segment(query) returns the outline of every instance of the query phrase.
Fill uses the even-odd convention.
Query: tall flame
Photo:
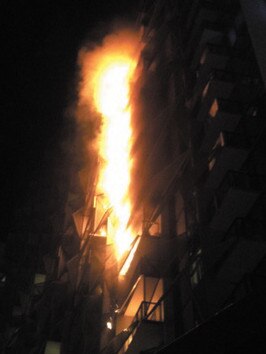
[[[103,196],[100,201],[106,211],[112,207],[112,212],[107,229],[107,238],[115,244],[116,254],[119,259],[129,249],[135,235],[127,226],[131,212],[131,205],[129,191],[132,163],[131,153],[132,137],[130,95],[130,85],[133,78],[136,65],[138,52],[137,47],[139,42],[137,33],[125,30],[106,37],[101,46],[95,48],[91,51],[81,50],[79,60],[83,80],[79,95],[79,109],[86,111],[83,107],[93,107],[102,117],[100,133],[97,139],[96,148],[100,158],[100,168],[96,194]],[[99,230],[100,234],[105,234],[106,230]]]
[[[134,71],[135,63],[132,59],[125,56],[123,57],[109,56],[108,61],[100,71],[95,82],[95,86],[94,97],[96,108],[103,116],[103,122],[100,140],[100,155],[103,161],[102,167],[99,178],[99,185],[108,199],[113,209],[113,215],[115,219],[114,241],[116,245],[118,256],[121,256],[129,247],[132,241],[131,231],[127,229],[127,224],[130,216],[131,206],[129,196],[129,191],[131,164],[130,154],[132,137],[131,118],[131,112],[129,104],[129,90],[130,80]]]

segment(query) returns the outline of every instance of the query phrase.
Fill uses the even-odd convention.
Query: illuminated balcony
[[[202,93],[202,99],[199,111],[196,118],[200,121],[204,121],[208,117],[208,113],[213,106],[214,100],[218,97],[225,100],[229,98],[231,94],[232,90],[234,86],[234,77],[233,73],[225,71],[220,70],[216,70],[212,72],[211,77],[205,87]]]
[[[202,90],[208,81],[210,73],[214,69],[223,70],[228,60],[228,50],[226,47],[219,45],[208,43],[202,50],[199,54],[199,56],[194,55],[193,64],[193,68],[197,69],[196,68],[200,63],[200,67],[197,73],[197,78],[196,83],[194,87],[194,94],[196,94]]]
[[[157,302],[163,294],[163,280],[159,278],[152,277],[148,277],[141,275],[133,285],[124,302],[120,307],[118,316],[116,329],[118,333],[122,330],[127,327],[133,322],[134,318],[138,312],[142,302]],[[152,310],[149,306],[146,312]]]
[[[208,43],[214,43],[218,41],[222,38],[223,32],[223,25],[211,21],[206,19],[199,23],[198,26],[194,25],[192,32],[189,37],[189,41],[188,42],[186,51],[187,57],[192,67],[195,67],[195,63],[198,61],[203,47]]]
[[[211,104],[208,114],[209,119],[210,123],[215,121],[219,122],[219,127],[223,130],[230,131],[234,131],[241,118],[241,111],[240,107],[238,103],[230,100],[222,99],[219,94],[219,98],[216,97]]]
[[[207,211],[210,222],[210,227],[213,229],[223,231],[227,231],[230,226],[235,219],[241,217],[245,217],[249,212],[258,198],[260,193],[259,188],[260,182],[258,176],[245,174],[245,173],[233,171],[228,171],[218,189],[216,190],[215,195]]]
[[[214,189],[218,187],[222,181],[227,172],[232,169],[237,170],[241,167],[245,160],[247,159],[250,145],[248,139],[242,130],[238,128],[236,132],[221,132],[214,146],[211,154],[209,158],[209,170],[210,172],[205,185],[208,188]]]
[[[175,257],[178,253],[177,240],[176,238],[169,239],[158,236],[142,236],[130,265],[126,272],[123,271],[124,266],[122,266],[118,282],[119,282],[118,303],[122,305],[138,278],[143,276],[157,278],[163,277],[169,275],[170,271],[170,266],[169,261]],[[161,252],[163,248],[164,252]]]
[[[200,60],[200,64],[208,66],[222,70],[224,67],[228,59],[228,48],[219,44],[209,43],[207,43],[205,47],[203,49],[201,53]]]
[[[206,124],[207,128],[203,137],[202,142],[200,148],[201,153],[209,154],[215,145],[221,131],[225,131],[229,133],[235,131],[241,118],[240,108],[236,102],[220,99],[215,98],[211,104],[207,115],[208,121]],[[243,128],[241,132],[238,128],[237,134],[243,135]]]
[[[157,303],[163,293],[163,279],[141,276],[137,281],[129,294],[127,299],[123,305],[119,310],[116,322],[116,333],[118,334],[127,328],[132,328],[132,324],[135,324],[133,330],[121,349],[120,348],[119,354],[130,353],[138,353],[143,350],[157,346],[162,344],[163,337],[163,325],[164,317],[163,302]]]
[[[127,340],[119,352],[119,354],[136,354],[148,349],[152,348],[157,347],[163,344],[163,325],[162,310],[162,306],[157,307],[157,308],[150,316],[146,317],[147,309],[156,305],[155,303],[147,302],[142,302],[136,315],[135,320],[139,322],[137,326]]]
[[[204,79],[210,73],[211,69],[216,69],[220,70],[224,70],[229,57],[228,48],[219,44],[213,43],[209,43],[205,41],[198,49],[194,55],[192,59],[191,65],[192,69],[196,70],[200,65],[200,69],[198,73],[198,79]]]

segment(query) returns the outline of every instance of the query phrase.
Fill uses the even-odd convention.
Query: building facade
[[[143,107],[139,115],[146,123],[144,137],[149,153],[146,165],[149,170],[149,193],[146,208],[151,211],[143,236],[161,219],[161,230],[159,238],[173,242],[171,248],[175,255],[175,259],[167,255],[169,272],[163,276],[163,293],[159,301],[164,307],[163,341],[148,352],[168,353],[221,352],[242,351],[249,345],[257,343],[257,353],[263,352],[264,314],[265,309],[262,300],[265,289],[262,275],[265,268],[264,211],[265,139],[265,86],[263,53],[266,49],[259,37],[265,27],[265,5],[261,2],[237,1],[182,1],[174,2],[158,1],[151,4],[147,1],[141,16],[144,47],[141,57],[142,65],[138,105]]]
[[[41,251],[37,271],[29,276],[23,297],[20,289],[14,290],[16,306],[10,305],[9,339],[5,343],[5,353],[100,353],[104,354],[171,353],[241,353],[252,344],[252,353],[265,353],[265,285],[266,263],[265,214],[266,163],[265,146],[266,139],[265,122],[266,109],[265,38],[261,34],[266,26],[265,3],[258,0],[225,0],[221,2],[209,0],[142,1],[138,21],[141,32],[142,50],[136,71],[137,79],[132,90],[133,122],[135,137],[134,152],[138,167],[133,171],[134,201],[130,222],[133,226],[141,221],[142,227],[127,255],[118,263],[115,258],[112,246],[106,241],[112,211],[103,207],[102,196],[97,194],[96,187],[98,163],[96,158],[87,167],[73,158],[69,176],[69,186],[63,202],[62,219],[56,240],[46,253]],[[28,332],[32,339],[23,341]]]

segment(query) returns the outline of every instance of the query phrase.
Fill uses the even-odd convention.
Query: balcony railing
[[[133,342],[134,341],[134,337],[139,329],[143,321],[147,322],[152,321],[152,323],[157,322],[158,324],[162,324],[163,320],[163,304],[162,302],[157,305],[157,303],[153,302],[151,302],[143,301],[140,305],[134,318],[131,325],[133,329],[127,339],[122,346],[119,351],[118,354],[125,354],[127,351],[132,341]],[[154,311],[151,310],[154,308]]]
[[[236,130],[238,131],[232,132],[225,131],[220,133],[220,138],[223,143],[222,147],[223,146],[226,146],[239,149],[248,149],[250,146],[248,138],[245,132],[243,126]]]
[[[261,177],[257,175],[250,175],[243,172],[235,171],[229,170],[231,171],[228,171],[224,178],[222,182],[216,191],[216,197],[217,207],[219,208],[224,197],[230,188],[237,189],[239,189],[243,191],[250,191],[259,192],[260,190],[261,181]]]
[[[248,157],[250,145],[249,140],[246,136],[245,131],[241,131],[242,127],[239,131],[239,129],[235,132],[221,132],[216,142],[209,155],[208,164],[210,173],[209,174],[206,183],[206,187],[213,189],[218,188],[226,175],[233,167],[235,171],[239,170]]]
[[[238,102],[233,101],[220,98],[215,98],[213,101],[210,112],[209,112],[211,117],[214,118],[221,112],[232,115],[240,115],[241,113],[240,107]],[[222,74],[216,73],[216,77],[218,77]],[[233,75],[231,75],[231,79],[233,79]]]
[[[217,44],[210,43],[206,43],[206,45],[203,44],[195,54],[191,64],[194,71],[196,71],[196,77],[194,78],[194,82],[193,95],[197,95],[204,87],[208,81],[210,74],[214,69],[219,70],[224,70],[228,59],[228,48]]]
[[[212,107],[215,99],[218,96],[223,99],[227,100],[230,96],[234,85],[235,77],[234,73],[229,71],[221,70],[213,70],[209,76],[207,83],[204,88],[200,89],[201,90],[195,93],[196,97],[201,95],[201,102],[197,116],[197,120],[202,121],[204,120],[209,116],[208,113],[210,114],[210,108]],[[213,116],[215,114],[211,114]]]
[[[194,61],[195,61],[195,54],[197,60],[200,55],[200,53],[202,49],[202,45],[204,45],[204,43],[210,42],[222,37],[223,27],[223,25],[219,23],[209,21],[204,19],[199,25],[194,26],[187,45],[187,57],[189,61],[189,62]]]
[[[250,142],[247,136],[245,128],[243,124],[239,124],[236,130],[237,131],[232,132],[228,131],[223,131],[220,133],[218,138],[210,154],[209,161],[211,161],[214,157],[216,160],[221,153],[224,147],[247,150],[250,148]]]
[[[227,47],[212,43],[207,43],[206,45],[199,54],[199,61],[201,65],[207,65],[213,68],[220,69],[224,69],[225,64],[228,58],[228,49]],[[197,64],[199,63],[194,60],[194,66],[199,65]]]
[[[136,321],[140,322],[144,320],[149,321],[163,322],[163,303],[161,303],[155,308],[155,307],[156,303],[155,302],[151,302],[143,301],[140,305],[138,310],[134,318],[133,322]],[[152,311],[153,307],[156,310]]]
[[[187,29],[187,38],[191,38],[195,33],[196,32],[198,32],[198,27],[205,21],[210,21],[214,22],[218,19],[218,15],[217,8],[214,4],[210,4],[209,2],[205,1],[193,1],[192,4],[190,3],[189,9],[185,15],[186,19],[184,19],[185,25]]]
[[[238,238],[238,239],[242,238],[255,240],[258,241],[266,241],[265,233],[266,223],[264,220],[251,218],[252,217],[247,217],[245,218],[237,218],[232,224],[225,236],[225,239],[234,238]]]
[[[216,230],[227,231],[232,223],[237,218],[242,218],[247,216],[258,199],[259,195],[260,195],[264,177],[256,175],[250,175],[243,172],[229,170],[216,190],[215,194],[206,211],[207,220],[211,222],[210,226]]]
[[[240,111],[236,103],[231,101],[216,99],[209,103],[210,108],[207,114],[208,104],[205,110],[202,107],[199,111],[198,118],[201,116],[203,118],[197,120],[194,124],[201,125],[201,129],[200,134],[195,133],[196,139],[201,153],[206,154],[216,154],[216,150],[222,146],[230,146],[234,145],[235,148],[238,144],[242,147],[245,148],[249,146],[246,131],[244,125],[240,126],[239,123],[241,116]],[[204,117],[204,110],[208,118],[208,124],[204,124],[203,119]],[[239,144],[237,140],[243,141]]]

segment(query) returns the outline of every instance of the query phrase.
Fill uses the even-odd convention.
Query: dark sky
[[[94,29],[104,27],[112,18],[119,17],[123,18],[130,13],[129,6],[134,7],[137,3],[126,0],[109,1],[99,0],[95,1],[85,0],[40,0],[36,1],[22,0],[1,1],[2,42],[1,40],[2,66],[1,81],[2,85],[1,104],[1,121],[4,123],[1,130],[2,154],[2,183],[1,187],[2,223],[2,234],[7,232],[12,224],[12,211],[19,207],[28,196],[28,189],[31,182],[41,170],[50,168],[46,158],[44,167],[44,156],[57,151],[64,127],[64,112],[74,91],[72,87],[74,83],[76,66],[75,65],[77,53],[84,40]]]

